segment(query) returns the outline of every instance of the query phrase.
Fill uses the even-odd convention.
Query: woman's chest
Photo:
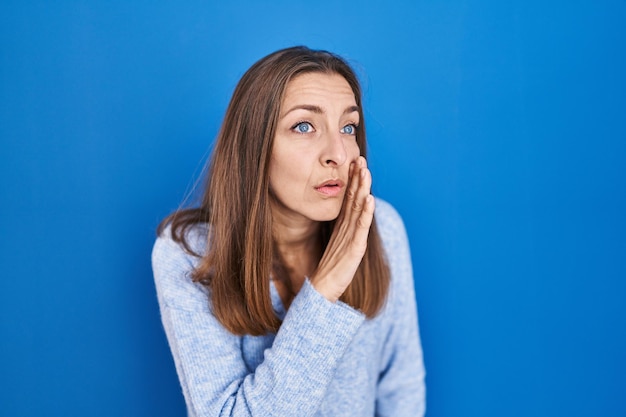
[[[317,415],[322,416],[364,416],[373,415],[375,404],[377,383],[383,366],[382,359],[385,338],[386,334],[384,322],[375,319],[366,321],[361,327],[337,363],[333,377],[326,390],[325,400],[321,406]],[[242,340],[242,357],[249,372],[254,372],[271,351],[275,338],[274,333],[263,336],[244,336]]]

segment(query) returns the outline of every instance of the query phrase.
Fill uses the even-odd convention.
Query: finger
[[[362,164],[360,169],[358,182],[359,182],[355,197],[352,202],[353,221],[356,221],[364,207],[366,198],[371,192],[371,185],[372,181],[371,176],[371,172],[367,169],[366,162],[364,158],[362,158]]]
[[[355,199],[359,201],[364,201],[365,197],[371,193],[371,187],[372,181],[371,172],[364,163],[364,166],[360,169],[359,178],[359,185]]]
[[[375,206],[375,201],[372,195],[368,194],[364,200],[363,210],[361,211],[356,223],[353,240],[354,249],[357,251],[356,255],[363,256],[367,247],[367,241],[370,228],[373,221]]]
[[[348,183],[342,204],[342,206],[338,220],[341,220],[347,217],[348,219],[350,218],[349,211],[351,210],[352,204],[357,193],[359,183],[358,182],[359,165],[360,163],[358,157],[356,161],[351,162],[349,169]]]
[[[351,171],[349,177],[349,182],[346,193],[346,199],[349,203],[353,201],[356,196],[358,190],[359,182],[359,175],[362,162],[358,158],[351,164]]]

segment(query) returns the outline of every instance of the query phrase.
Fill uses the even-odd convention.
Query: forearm
[[[234,344],[233,338],[206,327],[203,322],[189,313],[167,308],[163,313],[164,322],[189,410],[195,415],[254,416],[304,416],[313,415],[322,401],[328,385],[332,379],[337,365],[364,319],[361,314],[342,303],[329,303],[307,282],[294,300],[270,349],[265,350],[264,359],[253,372],[249,371],[241,359],[241,347]]]

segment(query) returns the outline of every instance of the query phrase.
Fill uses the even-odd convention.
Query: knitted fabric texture
[[[376,219],[391,272],[391,285],[387,302],[379,314],[371,320],[343,302],[329,303],[307,280],[286,312],[276,288],[271,285],[271,298],[274,309],[283,322],[277,333],[263,336],[236,336],[227,331],[210,312],[208,289],[192,281],[189,275],[200,259],[186,253],[179,244],[172,240],[168,228],[156,241],[152,256],[153,269],[162,320],[186,402],[189,416],[278,416],[282,417],[331,416],[372,416],[419,417],[425,413],[425,376],[418,327],[411,261],[407,237],[401,218],[391,205],[377,198],[376,205]],[[188,235],[188,241],[197,253],[206,253],[207,226],[198,225]]]

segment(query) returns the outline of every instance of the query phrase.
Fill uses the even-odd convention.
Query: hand
[[[349,181],[341,210],[336,222],[328,244],[315,272],[311,278],[311,283],[324,297],[333,302],[337,301],[351,282],[366,251],[368,235],[373,219],[375,205],[373,197],[370,193],[372,180],[364,157],[360,156],[351,165],[349,171]]]

